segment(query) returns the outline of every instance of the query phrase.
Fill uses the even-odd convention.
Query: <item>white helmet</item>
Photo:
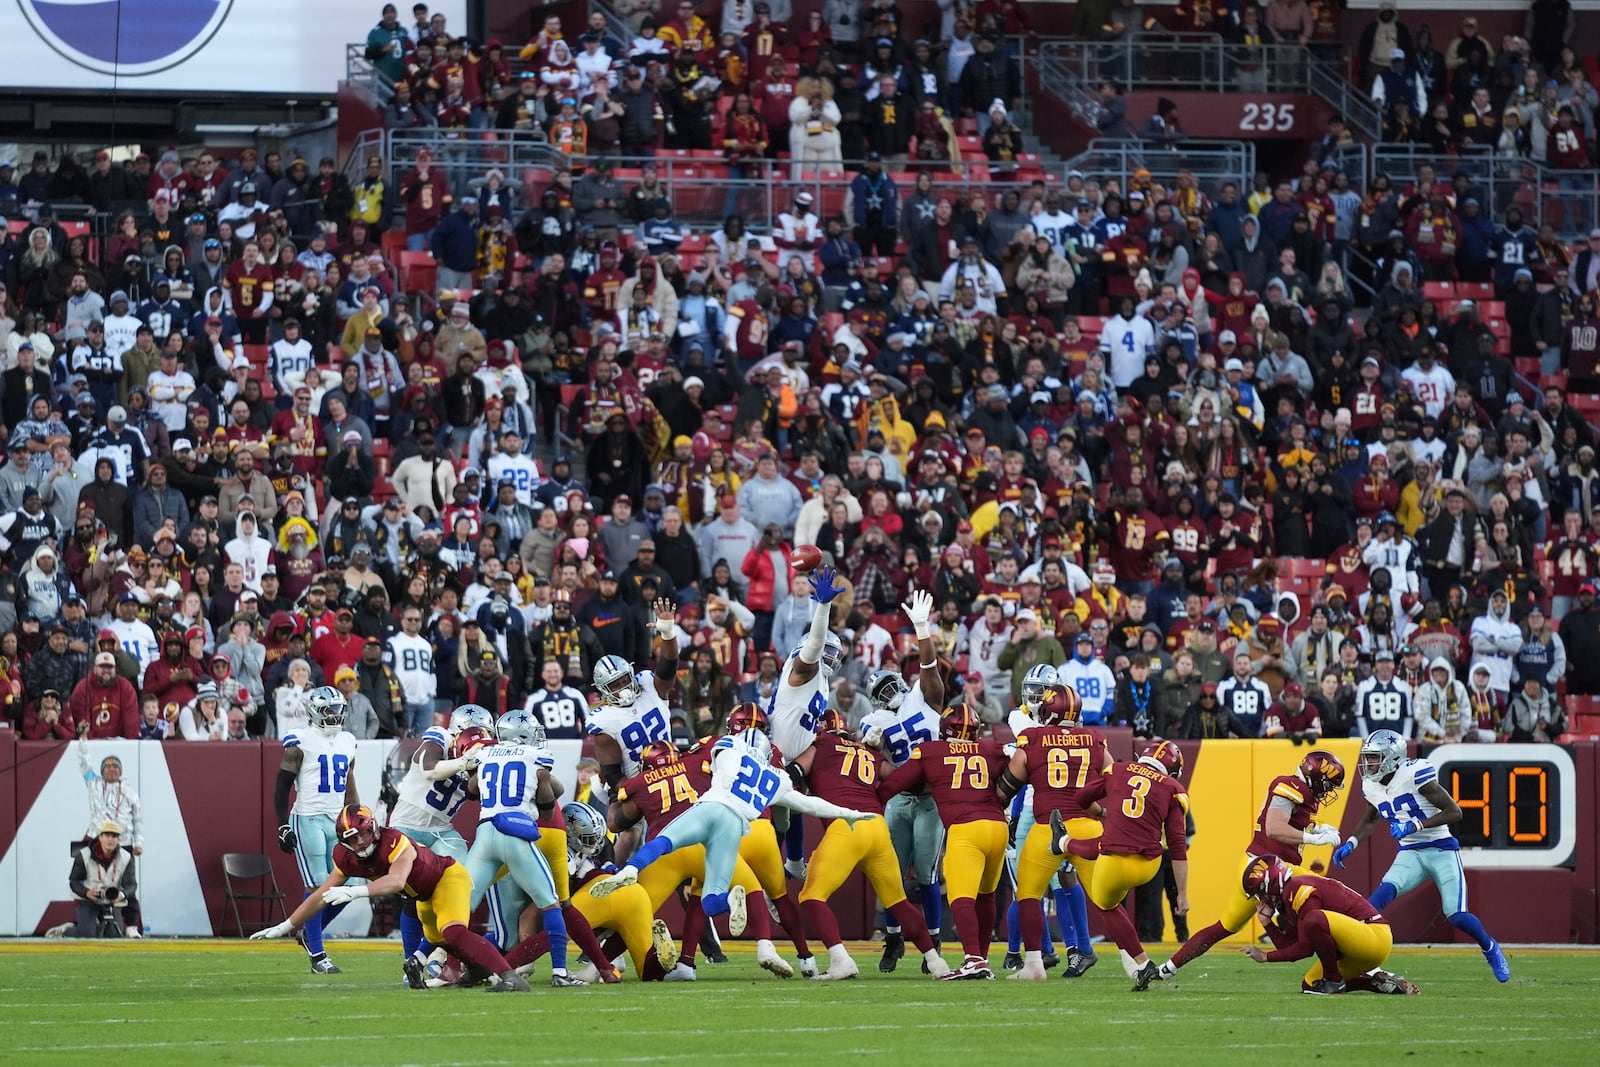
[[[630,663],[619,655],[605,655],[596,663],[592,678],[594,687],[600,694],[604,702],[621,707],[631,706],[642,693]]]
[[[1034,666],[1027,672],[1022,685],[1023,703],[1031,712],[1037,710],[1042,702],[1045,689],[1058,682],[1057,670],[1053,665],[1041,663]]]
[[[825,677],[831,679],[839,670],[845,657],[845,649],[842,641],[835,633],[829,632],[826,637],[823,651],[819,663],[819,669]],[[795,647],[788,656],[791,660],[797,657],[801,651],[800,647]]]
[[[311,692],[307,700],[307,710],[310,723],[313,727],[319,728],[331,736],[342,730],[348,706],[346,699],[336,688],[329,686],[321,686]]]
[[[494,724],[493,729],[500,741],[510,744],[519,744],[537,748],[545,748],[547,739],[544,725],[526,709],[514,709],[501,716]]]
[[[772,743],[765,733],[754,729],[749,729],[735,735],[741,742],[754,751],[760,761],[764,763],[770,762],[772,751]]]
[[[476,726],[494,733],[495,719],[492,712],[479,704],[464,704],[454,709],[451,714],[448,729],[452,738],[459,736],[468,727]]]
[[[1360,752],[1361,771],[1364,776],[1384,779],[1395,773],[1407,756],[1407,743],[1401,735],[1391,730],[1378,730],[1367,737],[1363,743]],[[1369,767],[1369,760],[1373,761]]]
[[[881,668],[871,676],[868,686],[868,697],[874,709],[893,711],[899,710],[911,688],[899,672]]]

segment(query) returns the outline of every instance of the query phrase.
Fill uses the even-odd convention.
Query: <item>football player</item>
[[[614,870],[609,858],[610,850],[605,819],[587,804],[574,802],[563,805],[561,812],[566,829],[567,869],[570,885],[578,887],[571,897],[574,908],[593,929],[610,931],[621,938],[640,980],[660,980],[678,961],[678,950],[664,921],[654,918],[649,896],[642,886],[627,887],[599,900],[588,891],[588,882]],[[520,971],[548,951],[549,939],[542,931],[520,942],[507,956],[508,963]],[[599,966],[607,959],[603,953],[578,974],[579,979],[599,981],[605,977]]]
[[[609,789],[639,771],[639,753],[653,741],[670,740],[668,697],[675,682],[678,653],[676,610],[671,600],[659,597],[653,604],[655,614],[654,629],[660,644],[653,670],[635,672],[632,665],[618,655],[605,655],[595,664],[592,681],[602,703],[589,715],[587,730],[594,738],[594,756],[600,765],[603,779]]]
[[[1036,664],[1024,675],[1022,703],[1011,710],[1007,723],[1014,737],[1038,724],[1037,713],[1045,688],[1057,682],[1057,670],[1052,664]],[[1007,856],[1007,871],[1014,891],[1017,884],[1017,865],[1021,842],[1025,842],[1034,824],[1032,788],[1024,788],[1011,802],[1009,809],[1009,834]],[[1020,911],[1014,892],[1006,914],[1008,946],[1005,962],[1006,970],[1017,970],[1023,966]],[[1072,925],[1071,912],[1066,890],[1058,886],[1055,892],[1058,920],[1062,925],[1063,938],[1069,943],[1069,955],[1077,938],[1068,932]],[[1046,922],[1041,941],[1042,961],[1047,970],[1059,963]],[[1070,873],[1070,867],[1063,864],[1063,875]]]
[[[1130,891],[1148,882],[1160,872],[1164,850],[1170,853],[1178,892],[1174,915],[1187,914],[1187,795],[1180,782],[1183,766],[1182,752],[1173,742],[1163,741],[1145,748],[1136,762],[1116,765],[1094,778],[1077,793],[1077,803],[1085,809],[1097,804],[1105,813],[1103,832],[1097,841],[1074,838],[1059,811],[1051,813],[1051,851],[1096,855],[1093,873],[1086,878],[1088,896],[1100,913],[1102,923],[1120,949],[1131,957],[1136,968],[1133,991],[1144,992],[1159,970],[1146,954],[1122,902]]]
[[[599,978],[608,984],[619,982],[589,922],[570,902],[569,879],[569,854],[564,810],[555,803],[565,790],[563,784],[547,772],[541,775],[541,783],[523,808],[534,816],[540,832],[535,844],[550,870],[569,939],[595,964]],[[488,888],[491,940],[505,951],[517,942],[533,934],[536,917],[528,906],[531,900],[512,879],[501,879]],[[547,753],[545,728],[532,711],[517,709],[502,715],[494,724],[495,735],[502,744],[517,745]]]
[[[1398,854],[1370,898],[1371,906],[1382,911],[1398,896],[1431,879],[1436,886],[1446,915],[1451,925],[1471,936],[1479,945],[1495,977],[1502,983],[1510,980],[1510,967],[1496,940],[1489,935],[1478,918],[1467,909],[1467,886],[1459,854],[1459,845],[1449,827],[1463,818],[1459,806],[1438,780],[1437,768],[1427,759],[1408,759],[1406,739],[1392,730],[1378,730],[1365,739],[1360,754],[1362,789],[1368,808],[1350,837],[1333,852],[1333,862],[1340,867],[1383,819],[1398,847]]]
[[[492,734],[473,726],[456,739],[452,754],[467,758],[480,803],[479,823],[465,865],[472,880],[470,910],[475,910],[503,867],[514,883],[540,910],[549,945],[552,968],[551,986],[559,988],[587,985],[567,972],[566,963],[568,937],[555,879],[545,858],[536,845],[542,833],[534,817],[526,811],[527,802],[537,795],[537,804],[554,803],[549,771],[554,761],[548,750],[519,743],[498,743]]]
[[[929,621],[933,605],[932,595],[917,589],[902,607],[914,625],[921,665],[915,689],[895,670],[878,670],[868,682],[868,696],[873,709],[861,722],[863,743],[886,754],[891,771],[907,763],[915,746],[935,739],[940,710],[944,705],[944,687]],[[894,796],[886,805],[885,816],[895,855],[901,860],[903,870],[912,869],[925,924],[937,947],[943,912],[937,862],[943,842],[943,828],[930,794]],[[904,938],[901,925],[892,914],[886,914],[886,937],[879,970],[890,973],[904,954]]]
[[[591,885],[592,895],[602,899],[618,888],[638,882],[639,872],[677,849],[698,845],[705,846],[705,873],[701,903],[707,918],[727,914],[729,934],[736,937],[743,933],[747,922],[746,889],[732,883],[741,839],[749,832],[749,824],[775,803],[820,818],[844,819],[853,823],[873,817],[870,813],[841,807],[796,791],[789,777],[775,764],[772,743],[765,735],[754,729],[723,737],[712,749],[712,786],[671,827],[641,848],[618,873],[598,880]],[[794,971],[778,956],[770,941],[758,941],[757,956],[763,968],[785,978]]]
[[[769,702],[770,736],[772,745],[787,760],[796,760],[810,745],[829,701],[828,684],[844,659],[844,644],[829,630],[830,604],[845,588],[834,584],[836,573],[832,567],[819,566],[811,574],[813,610],[812,621],[802,644],[790,654],[780,673],[779,682]]]
[[[329,877],[332,851],[337,843],[335,819],[344,806],[359,804],[354,772],[357,739],[343,727],[347,706],[344,696],[330,685],[315,689],[306,700],[310,727],[293,729],[282,737],[284,752],[274,788],[274,805],[279,824],[277,836],[280,849],[294,854],[309,901],[312,891]],[[339,904],[324,911],[318,910],[296,926],[300,942],[309,954],[312,973],[321,974],[341,973],[323,951],[322,929],[344,909]],[[291,790],[295,793],[292,813],[289,800]]]
[[[1305,869],[1302,849],[1307,846],[1339,844],[1340,838],[1338,827],[1313,821],[1318,808],[1330,803],[1345,781],[1345,770],[1339,758],[1327,750],[1314,749],[1303,758],[1294,774],[1272,779],[1244,860],[1246,867],[1254,858],[1272,854],[1297,871]],[[1204,954],[1211,946],[1244,927],[1256,912],[1254,901],[1241,891],[1225,904],[1219,920],[1192,935],[1168,962],[1161,964],[1156,977],[1163,980],[1172,977],[1180,967]]]
[[[652,742],[641,754],[642,771],[619,784],[608,813],[608,826],[619,834],[640,823],[645,823],[647,844],[666,831],[678,817],[690,810],[699,797],[685,762],[669,741]],[[692,889],[684,920],[682,955],[664,977],[668,982],[696,981],[694,958],[707,920],[696,888],[705,881],[705,848],[699,845],[671,852],[641,871],[638,885],[646,891],[653,914],[687,881]],[[744,888],[748,903],[748,930],[759,946],[771,940],[771,925],[760,884],[743,859],[736,863],[731,884]],[[767,960],[770,969],[784,978],[789,965],[773,950]]]
[[[1385,917],[1356,892],[1337,880],[1309,874],[1297,874],[1275,855],[1263,855],[1248,861],[1242,876],[1242,888],[1248,899],[1260,902],[1264,926],[1275,947],[1270,953],[1253,944],[1240,950],[1258,963],[1295,961],[1316,955],[1318,962],[1302,977],[1302,992],[1319,995],[1339,994],[1351,989],[1391,994],[1416,994],[1419,990],[1412,982],[1380,969],[1392,950],[1392,933]]]
[[[1053,813],[1064,820],[1068,832],[1083,842],[1091,842],[1102,834],[1100,821],[1090,816],[1077,794],[1111,766],[1112,759],[1104,739],[1095,731],[1081,725],[1082,701],[1068,684],[1061,682],[1045,685],[1036,709],[1037,721],[1017,735],[1016,750],[998,783],[1000,799],[1006,803],[1027,786],[1032,795],[1030,829],[1022,838],[1015,870],[1018,918],[1025,955],[1013,978],[1041,980],[1046,977],[1042,954],[1045,920],[1042,905],[1043,893],[1062,866],[1061,854],[1054,848],[1048,821]],[[1097,961],[1092,951],[1082,953],[1077,945],[1069,945],[1068,976],[1080,976]],[[1079,861],[1088,867],[1096,853],[1086,848]]]
[[[800,972],[803,977],[816,977],[819,969],[805,937],[805,929],[799,907],[788,891],[785,867],[773,816],[782,817],[787,830],[788,809],[781,809],[753,821],[749,832],[740,842],[739,855],[755,875],[795,948]],[[711,754],[722,735],[715,735],[701,740],[684,753],[683,761],[697,793],[704,793],[711,788]],[[769,726],[768,716],[752,701],[734,706],[726,721],[726,734],[736,734],[751,728],[767,734]]]
[[[859,970],[842,943],[838,922],[826,903],[855,869],[862,869],[891,921],[895,937],[908,935],[923,956],[928,974],[940,979],[951,970],[936,948],[921,912],[906,899],[901,867],[886,820],[875,818],[853,826],[834,820],[812,852],[799,905],[828,951],[829,966],[819,979],[836,980],[856,977]],[[884,809],[875,788],[879,772],[879,753],[848,738],[848,726],[840,711],[828,709],[812,746],[791,766],[801,774],[811,794],[838,805],[878,813]]]
[[[952,913],[965,955],[963,966],[943,976],[944,980],[993,979],[988,963],[988,948],[996,917],[995,891],[1004,867],[1007,833],[1004,809],[996,789],[997,779],[1010,760],[994,739],[976,740],[982,723],[967,705],[954,705],[940,719],[940,739],[917,745],[906,763],[878,783],[877,794],[884,803],[900,793],[926,788],[932,795],[946,834],[944,873]]]
[[[336,821],[336,844],[332,850],[329,873],[287,920],[251,935],[252,940],[284,937],[307,929],[325,906],[340,907],[355,899],[400,894],[416,902],[427,940],[442,945],[484,978],[494,974],[499,980],[489,992],[527,992],[530,988],[492,945],[468,928],[472,884],[465,868],[452,857],[442,857],[393,828],[379,828],[370,810],[354,802],[341,809]],[[417,955],[406,960],[408,983],[414,988],[423,988],[423,962]],[[367,879],[365,885],[347,886],[350,877]]]

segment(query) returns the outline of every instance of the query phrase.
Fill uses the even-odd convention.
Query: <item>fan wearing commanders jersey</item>
[[[1339,758],[1326,750],[1314,749],[1303,758],[1294,774],[1278,776],[1271,782],[1244,859],[1244,866],[1258,856],[1275,856],[1297,871],[1305,869],[1304,846],[1338,845],[1341,834],[1336,826],[1313,821],[1318,809],[1330,804],[1345,782],[1345,770]],[[1243,929],[1257,910],[1253,900],[1240,889],[1225,902],[1219,920],[1193,934],[1169,961],[1161,965],[1156,977],[1165,980],[1175,975],[1178,969],[1200,956],[1229,935]]]
[[[343,728],[348,703],[338,689],[322,685],[307,697],[308,727],[294,729],[281,738],[284,751],[274,790],[274,806],[279,825],[277,835],[280,850],[294,853],[308,901],[296,913],[306,909],[317,889],[329,880],[332,854],[338,842],[334,820],[345,806],[360,804],[354,777],[356,738]],[[343,910],[342,903],[323,909],[320,903],[295,924],[299,940],[309,955],[313,974],[341,973],[323,950],[322,928]],[[291,812],[290,791],[295,793]]]
[[[908,937],[922,954],[929,974],[938,979],[949,973],[949,966],[939,954],[921,913],[905,896],[902,871],[886,820],[875,818],[853,826],[838,820],[830,823],[810,858],[799,904],[809,924],[828,950],[829,968],[818,979],[837,980],[857,977],[859,969],[842,944],[838,921],[826,903],[856,869],[862,870],[889,918],[890,928],[897,936]],[[794,763],[811,794],[835,804],[876,813],[884,807],[876,793],[880,755],[849,737],[848,725],[841,713],[831,707],[825,714],[813,745]]]
[[[251,935],[252,940],[283,937],[307,930],[324,908],[340,908],[357,899],[400,894],[416,905],[428,940],[447,946],[449,951],[484,978],[492,974],[500,979],[489,992],[527,992],[530,988],[493,946],[469,929],[471,882],[465,868],[454,858],[440,856],[393,828],[380,828],[369,808],[353,803],[340,810],[335,827],[337,842],[332,851],[329,873],[286,921]],[[407,960],[407,979],[412,988],[424,988],[422,962],[414,957]],[[350,877],[367,879],[365,885],[347,886]]]
[[[868,682],[868,696],[873,710],[860,721],[863,743],[886,754],[891,771],[907,763],[916,745],[936,739],[940,712],[944,702],[944,686],[930,624],[934,598],[918,589],[902,607],[916,630],[920,667],[917,686],[912,689],[898,671],[878,670]],[[891,797],[885,808],[885,818],[894,850],[903,870],[912,869],[926,926],[932,938],[939,938],[943,906],[938,877],[938,859],[943,843],[943,828],[931,794],[924,792]],[[888,914],[884,950],[879,969],[890,973],[904,953],[904,938],[900,923]]]
[[[675,606],[668,598],[658,598],[653,605],[655,616],[654,626],[659,645],[654,670],[636,672],[628,661],[617,655],[602,656],[595,664],[592,681],[602,703],[589,714],[587,732],[594,737],[594,756],[600,766],[603,780],[609,789],[640,770],[639,753],[653,741],[670,740],[668,699],[676,677],[678,648]]]
[[[1411,687],[1396,677],[1395,658],[1392,650],[1380,649],[1375,653],[1373,675],[1359,685],[1355,695],[1355,710],[1358,729],[1364,734],[1384,729],[1392,730],[1407,738],[1412,732]]]
[[[721,738],[712,749],[712,786],[664,832],[643,846],[618,873],[596,881],[591,887],[592,894],[601,899],[621,887],[637,883],[641,871],[677,850],[703,844],[705,851],[705,873],[701,902],[707,918],[727,914],[729,934],[736,937],[743,933],[747,922],[747,889],[732,883],[742,838],[769,807],[779,805],[822,819],[845,819],[852,824],[876,817],[870,813],[842,807],[797,791],[787,774],[774,764],[773,747],[766,735],[754,729]],[[794,970],[778,956],[770,941],[758,941],[757,956],[762,967],[781,977],[790,977]]]
[[[839,668],[844,658],[844,644],[829,630],[830,604],[845,588],[833,583],[837,573],[832,567],[820,566],[811,574],[813,610],[812,620],[801,646],[790,653],[780,673],[779,682],[770,699],[768,710],[771,742],[785,760],[793,762],[809,747],[829,702],[828,684]]]
[[[1122,904],[1128,893],[1160,874],[1164,852],[1170,854],[1177,891],[1173,911],[1176,916],[1187,914],[1187,795],[1180,782],[1184,762],[1181,750],[1169,740],[1145,748],[1136,762],[1115,765],[1077,792],[1076,803],[1083,808],[1100,807],[1105,815],[1104,831],[1098,840],[1073,839],[1059,813],[1051,813],[1051,851],[1093,857],[1094,866],[1088,892],[1108,933],[1135,966],[1133,992],[1144,992],[1159,970],[1148,957]]]
[[[1380,730],[1365,738],[1360,755],[1361,783],[1367,809],[1351,836],[1333,852],[1334,864],[1341,866],[1382,820],[1397,843],[1398,854],[1370,898],[1371,906],[1379,911],[1426,880],[1432,880],[1438,890],[1444,912],[1450,924],[1470,936],[1479,945],[1495,977],[1502,983],[1510,980],[1510,967],[1496,940],[1489,935],[1478,918],[1467,909],[1467,885],[1460,859],[1459,845],[1450,828],[1463,817],[1458,804],[1438,780],[1438,769],[1427,759],[1407,759],[1407,744],[1403,736],[1391,730]]]
[[[1046,977],[1042,954],[1045,924],[1041,899],[1062,865],[1048,825],[1054,815],[1073,838],[1090,845],[1102,834],[1102,825],[1079,800],[1078,793],[1113,764],[1105,741],[1097,732],[1082,725],[1082,701],[1066,682],[1045,683],[1033,716],[1016,735],[1016,750],[997,785],[1002,802],[1028,789],[1028,829],[1023,831],[1019,812],[1017,835],[1021,840],[1015,863],[1017,919],[1024,956],[1012,978],[1040,981]],[[1077,904],[1071,897],[1085,898],[1076,876],[1066,902],[1072,913],[1083,907],[1084,917],[1062,912],[1064,927],[1073,927],[1068,976],[1082,976],[1096,960],[1088,939],[1086,904]],[[1094,855],[1092,850],[1074,855],[1074,866],[1082,865],[1086,876]]]
[[[588,709],[587,700],[582,692],[576,688],[565,684],[564,668],[559,660],[547,659],[541,670],[542,687],[529,696],[524,707],[544,728],[547,739],[580,739],[585,731],[585,716]]]
[[[1004,867],[1007,833],[1004,809],[995,785],[1009,758],[995,739],[977,740],[982,724],[970,707],[958,704],[946,710],[940,721],[940,739],[917,745],[908,761],[877,785],[880,801],[926,787],[933,797],[946,833],[944,872],[952,914],[966,956],[962,967],[942,976],[944,980],[993,979],[988,963],[989,944],[996,917],[995,893]]]
[[[1392,934],[1386,918],[1351,888],[1334,879],[1296,872],[1275,856],[1262,856],[1249,861],[1241,877],[1243,893],[1259,904],[1258,915],[1275,948],[1269,952],[1253,944],[1240,950],[1258,963],[1299,961],[1315,955],[1318,960],[1302,979],[1301,992],[1315,995],[1334,995],[1354,990],[1403,995],[1419,993],[1417,986],[1402,977],[1380,969],[1392,950]]]

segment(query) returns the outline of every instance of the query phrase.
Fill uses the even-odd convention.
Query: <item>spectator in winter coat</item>
[[[137,694],[133,684],[116,674],[116,657],[107,651],[96,655],[90,676],[76,686],[68,703],[68,714],[88,738],[100,739],[119,737],[129,739],[139,739],[139,711]]]
[[[1537,678],[1530,677],[1524,680],[1522,688],[1511,698],[1501,723],[1501,735],[1505,741],[1515,743],[1554,743],[1567,729],[1566,713],[1552,691],[1546,689]]]
[[[1470,640],[1473,654],[1472,667],[1483,665],[1489,667],[1492,685],[1503,691],[1510,687],[1512,672],[1512,658],[1522,649],[1523,641],[1521,630],[1511,616],[1508,597],[1504,589],[1496,588],[1490,596],[1488,611],[1473,621],[1470,632]]]
[[[799,516],[803,502],[798,490],[792,482],[779,476],[776,457],[769,452],[763,453],[758,461],[755,475],[743,484],[738,495],[740,509],[760,526],[777,525],[784,531],[792,531]]]
[[[783,530],[775,523],[767,523],[761,541],[747,553],[741,563],[740,571],[749,583],[743,602],[756,618],[750,632],[756,648],[764,648],[770,645],[775,614],[793,582],[793,568],[790,560],[791,548],[783,539]]]

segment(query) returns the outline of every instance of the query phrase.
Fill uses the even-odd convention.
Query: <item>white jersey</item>
[[[389,639],[387,659],[399,682],[405,699],[409,705],[431,701],[435,698],[437,681],[433,659],[433,651],[431,643],[419,635],[411,636],[398,632]]]
[[[356,739],[349,731],[343,730],[331,737],[320,728],[298,728],[282,736],[282,744],[285,749],[300,747],[302,758],[296,782],[296,794],[292,814],[336,816],[344,806],[346,784],[356,756]]]
[[[389,825],[402,830],[442,831],[450,827],[453,815],[467,800],[467,773],[460,773],[442,780],[430,780],[421,764],[419,746],[399,787],[399,798],[390,814]],[[431,727],[422,734],[422,741],[437,744],[443,752],[439,759],[448,758],[451,741],[448,731],[440,727]]]
[[[1361,683],[1356,690],[1355,707],[1358,734],[1363,737],[1381,729],[1393,730],[1404,738],[1412,737],[1412,713],[1409,687],[1396,677],[1385,683],[1373,676]]]
[[[1014,737],[1020,737],[1023,731],[1040,724],[1021,706],[1012,707],[1008,717],[1007,724]]]
[[[799,685],[791,684],[790,677],[798,658],[795,654],[785,663],[767,708],[772,742],[786,761],[792,762],[813,745],[818,724],[829,703],[828,687],[820,663],[811,680]]]
[[[1155,350],[1156,337],[1150,321],[1141,314],[1128,321],[1118,315],[1108,320],[1101,333],[1101,349],[1107,356],[1107,362],[1113,383],[1118,390],[1127,389],[1143,372],[1145,357]]]
[[[1401,372],[1401,378],[1412,383],[1415,398],[1422,403],[1427,416],[1437,419],[1452,399],[1456,388],[1456,381],[1450,371],[1437,363],[1431,371],[1424,371],[1418,363]]]
[[[161,650],[151,626],[137,619],[126,622],[115,618],[107,627],[116,637],[118,646],[135,658],[139,664],[138,686],[142,687],[145,673],[149,666],[159,658]]]
[[[722,804],[739,814],[747,823],[762,817],[765,811],[794,788],[788,775],[779,768],[761,759],[755,750],[734,736],[723,736],[712,747],[712,785],[701,797],[699,802]]]
[[[671,739],[669,707],[656,690],[653,671],[641,671],[636,674],[636,683],[641,690],[633,704],[627,706],[603,705],[588,715],[587,733],[595,735],[604,734],[614,739],[621,750],[623,777],[631,777],[640,771],[639,755],[651,742]]]
[[[1408,759],[1401,764],[1387,784],[1365,775],[1361,778],[1363,795],[1384,820],[1412,818],[1424,821],[1441,810],[1422,794],[1422,788],[1438,779],[1437,768],[1427,759]],[[1457,842],[1448,826],[1440,825],[1419,830],[1407,836],[1397,845],[1401,850],[1422,847],[1457,848]]]
[[[524,453],[513,456],[501,452],[490,458],[487,465],[488,481],[491,486],[497,486],[502,476],[508,476],[515,484],[518,502],[532,507],[534,491],[543,483],[536,461]]]
[[[280,393],[292,394],[294,386],[303,383],[307,374],[315,364],[315,352],[311,343],[302,337],[293,345],[282,339],[274,343],[271,349],[271,360],[276,387]],[[296,376],[291,380],[291,374]]]
[[[148,376],[147,383],[152,409],[174,437],[183,433],[188,421],[187,401],[196,388],[195,380],[188,372],[181,369],[175,373],[168,374],[158,369]]]
[[[500,744],[473,750],[479,761],[477,771],[480,799],[480,823],[505,813],[532,811],[538,783],[538,772],[541,768],[549,770],[554,762],[548,749],[518,744]]]
[[[862,718],[861,729],[863,734],[872,729],[882,730],[884,750],[892,767],[897,768],[910,760],[913,748],[922,743],[938,738],[939,714],[927,702],[919,686],[913,685],[912,691],[905,696],[900,707],[894,710],[874,710]]]
[[[1099,725],[1111,717],[1114,699],[1115,679],[1108,667],[1097,658],[1085,663],[1073,657],[1057,667],[1058,680],[1070,685],[1081,699],[1083,706],[1083,721],[1085,725]]]

